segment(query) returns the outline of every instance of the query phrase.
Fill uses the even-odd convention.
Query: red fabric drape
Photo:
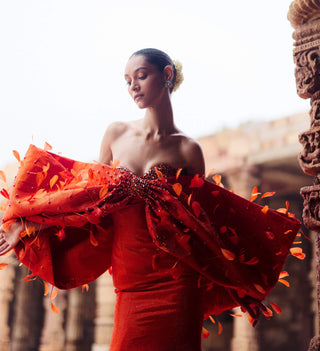
[[[35,274],[59,288],[68,289],[93,281],[111,266],[113,230],[112,213],[140,201],[145,202],[145,213],[149,232],[156,246],[171,257],[177,259],[172,271],[173,278],[179,276],[179,262],[184,262],[199,273],[199,285],[204,286],[206,291],[206,312],[216,314],[237,305],[230,292],[235,293],[240,300],[247,297],[262,301],[275,285],[300,225],[295,218],[273,210],[263,211],[261,206],[246,200],[210,182],[189,176],[180,175],[177,180],[172,173],[156,168],[143,177],[138,177],[129,171],[96,163],[82,163],[39,149],[31,145],[21,165],[10,193],[10,199],[3,220],[3,228],[8,228],[13,221],[20,219],[44,225],[43,229],[22,238],[15,249],[18,259]]]

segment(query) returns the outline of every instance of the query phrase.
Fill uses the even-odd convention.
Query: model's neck
[[[144,128],[149,136],[153,137],[160,136],[165,136],[172,133],[176,129],[174,123],[172,106],[170,100],[168,101],[162,104],[161,104],[154,108],[150,106],[146,111],[143,123]]]

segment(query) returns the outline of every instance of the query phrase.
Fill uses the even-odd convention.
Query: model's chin
[[[146,105],[145,107],[145,104],[139,101],[136,101],[136,104],[139,109],[143,109],[147,107]]]

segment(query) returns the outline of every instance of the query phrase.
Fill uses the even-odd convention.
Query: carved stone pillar
[[[4,270],[0,270],[0,312],[1,310],[0,317],[0,351],[10,351],[10,338],[9,317],[10,303],[13,298],[13,292],[14,284],[13,284],[15,273],[15,269],[14,264],[12,261],[9,266]],[[5,259],[4,261],[8,262],[9,260]]]
[[[68,293],[68,304],[66,320],[66,342],[64,350],[67,351],[85,351],[89,350],[93,341],[93,323],[95,308],[95,291],[94,284],[91,284],[88,292],[82,291],[81,287],[75,289],[71,289]]]
[[[293,55],[296,66],[295,71],[297,90],[298,95],[302,98],[306,99],[311,98],[310,123],[310,129],[299,136],[299,140],[303,147],[299,157],[300,166],[305,173],[314,177],[314,185],[302,188],[301,193],[304,199],[303,221],[306,227],[316,232],[316,236],[315,240],[317,261],[317,287],[318,303],[320,303],[320,233],[320,145],[320,0],[296,0],[291,3],[288,15],[288,17],[294,29],[293,37],[295,41]],[[312,340],[308,350],[320,350],[320,337],[316,336]],[[316,333],[319,334],[319,324]]]
[[[247,318],[244,316],[241,318],[234,318],[233,338],[231,342],[231,351],[259,351],[258,340],[258,336],[256,331],[249,322]],[[228,184],[230,189],[234,190],[235,193],[249,199],[254,186],[259,186],[260,181],[259,178],[259,168],[254,166],[243,166],[242,168],[235,171],[227,174],[227,178]],[[236,308],[234,312],[236,314],[241,314],[240,308]]]
[[[26,267],[22,266],[17,268],[15,294],[15,298],[13,306],[12,336],[11,347],[11,351],[38,351],[40,341],[40,337],[43,324],[43,288],[39,279],[27,282],[22,279],[31,272]]]
[[[51,309],[51,303],[49,295],[44,298],[44,305],[45,313],[44,324],[39,351],[64,351],[65,339],[65,332],[64,330],[65,320],[64,320],[67,303],[67,291],[61,290],[53,301],[54,305],[60,310],[59,314],[54,313]]]
[[[112,278],[108,272],[105,272],[96,282],[96,308],[95,329],[94,344],[91,350],[94,351],[103,351],[108,350],[110,346],[114,320],[115,295],[114,291],[114,287],[112,282]]]

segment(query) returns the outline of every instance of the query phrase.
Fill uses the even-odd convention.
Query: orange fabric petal
[[[261,285],[257,284],[253,284],[257,290],[258,291],[263,294],[267,293],[266,292],[265,290]]]
[[[100,199],[104,197],[108,192],[109,188],[108,190],[108,185],[104,185],[100,190],[99,193],[99,197]]]
[[[7,268],[8,264],[6,263],[0,263],[0,270],[5,270],[3,269]]]
[[[191,205],[191,206],[196,217],[200,217],[199,216],[201,212],[201,207],[199,203],[200,202],[194,201],[193,201]]]
[[[51,301],[51,309],[54,313],[59,314],[60,312],[60,311]]]
[[[290,286],[290,283],[287,281],[283,279],[279,279],[278,281],[284,285],[288,287]]]
[[[204,327],[202,327],[202,334],[204,339],[205,337],[205,339],[209,337],[210,335],[209,331]]]
[[[275,193],[276,192],[267,192],[263,194],[260,199],[263,199],[264,198],[273,196]]]
[[[0,192],[1,195],[7,199],[9,199],[9,195],[8,191],[4,188],[2,188]]]
[[[82,287],[82,292],[84,292],[84,290],[89,291],[89,285],[87,284],[83,284]]]
[[[90,242],[93,246],[97,247],[95,246],[98,246],[98,242],[93,234],[92,230],[91,232],[90,230]]]
[[[274,311],[278,314],[282,313],[282,309],[276,304],[272,302],[270,302],[270,304]]]
[[[221,179],[222,179],[221,175],[217,174],[216,176],[215,174],[212,178],[215,183],[219,186],[221,185]]]
[[[6,182],[6,176],[4,172],[5,171],[0,170],[0,180],[3,180],[1,181]]]
[[[13,154],[14,156],[17,160],[19,163],[21,161],[20,156],[18,152],[19,151],[13,150]]]
[[[301,260],[303,260],[306,256],[304,252],[303,254],[302,248],[298,247],[292,247],[294,248],[290,248],[290,253],[297,258]]]
[[[44,150],[47,151],[48,151],[52,150],[52,146],[47,142],[45,142],[44,146]]]
[[[182,185],[180,183],[176,183],[172,186],[173,188],[173,189],[177,195],[177,196],[181,196],[180,195],[182,191]]]
[[[3,201],[0,206],[0,211],[3,211],[3,213],[6,209],[8,204],[8,200],[7,199]]]
[[[235,259],[236,255],[232,252],[226,249],[222,248],[221,247],[221,251],[223,255],[227,260],[232,261]]]
[[[280,279],[284,278],[289,276],[288,272],[286,271],[282,271],[279,276]]]
[[[163,173],[159,170],[158,169],[156,166],[155,169],[157,175],[160,181],[161,179],[161,182],[164,178]]]
[[[43,281],[44,285],[44,296],[47,296],[49,292],[49,287],[47,282]]]
[[[266,310],[262,310],[262,312],[267,319],[271,317],[272,315],[273,317],[273,313],[271,309],[267,307],[266,306]]]
[[[258,188],[256,186],[254,187],[253,188],[251,193],[250,202],[253,202],[261,193],[258,192]]]
[[[183,168],[179,168],[176,173],[176,179],[178,179],[181,173],[182,169]]]
[[[55,299],[57,295],[59,290],[56,288],[54,288],[51,292],[50,296],[50,300],[51,300]]]
[[[228,314],[231,316],[237,318],[243,317],[243,315],[241,314]]]
[[[189,187],[192,188],[197,188],[201,187],[204,183],[204,181],[202,177],[199,177],[199,174],[197,174],[192,178],[191,183]]]
[[[56,183],[59,178],[59,177],[58,175],[54,175],[50,180],[49,185],[50,183],[50,188],[51,190]]]

